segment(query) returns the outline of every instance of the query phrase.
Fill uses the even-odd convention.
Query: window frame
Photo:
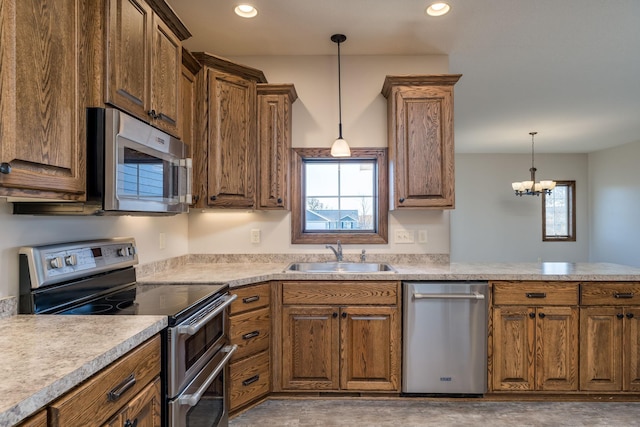
[[[341,230],[329,232],[304,232],[305,207],[304,198],[303,166],[306,159],[329,159],[334,161],[347,160],[347,158],[338,158],[332,157],[328,148],[293,148],[291,183],[292,196],[291,211],[291,244],[321,244],[334,243],[338,239],[344,244],[388,244],[388,216],[389,212],[387,148],[351,148],[351,159],[376,160],[377,176],[376,188],[377,200],[377,216],[378,220],[377,231],[370,232]]]
[[[569,236],[549,236],[546,232],[546,193],[543,193],[542,202],[542,242],[576,242],[576,180],[564,180],[562,181],[556,181],[556,188],[559,186],[566,186],[569,192],[567,201],[569,204],[570,211],[568,215],[568,219],[570,222],[569,227]]]

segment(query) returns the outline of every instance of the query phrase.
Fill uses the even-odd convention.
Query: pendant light
[[[530,171],[530,181],[514,182],[512,184],[512,188],[517,196],[532,195],[538,196],[543,193],[547,194],[551,194],[551,190],[555,189],[556,183],[551,180],[544,180],[537,183],[535,180],[535,173],[537,170],[534,165],[534,137],[538,132],[530,132],[531,137],[532,155],[532,159]]]
[[[331,155],[334,157],[350,157],[351,153],[349,146],[347,142],[342,135],[341,99],[341,77],[340,48],[340,44],[346,40],[346,36],[342,34],[335,34],[331,36],[331,40],[338,45],[338,77],[339,99],[339,136],[332,145],[331,150]]]

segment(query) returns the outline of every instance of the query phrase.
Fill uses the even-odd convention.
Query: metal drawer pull
[[[224,296],[224,302],[193,324],[190,325],[178,326],[176,331],[180,334],[194,335],[212,319],[219,315],[221,313],[237,298],[237,294],[233,294]]]
[[[204,382],[198,390],[193,394],[186,394],[176,399],[180,405],[187,405],[192,407],[198,404],[198,403],[204,394],[227,364],[238,347],[237,345],[236,345],[222,347],[224,348],[219,351],[227,353],[225,357],[220,362],[209,377]]]
[[[413,293],[413,300],[424,299],[467,299],[482,300],[486,297],[484,295],[479,293],[467,294],[448,294],[430,293],[426,294],[420,293]]]
[[[242,299],[243,303],[245,303],[246,304],[258,301],[261,298],[257,295],[255,295],[253,296],[247,297]]]
[[[244,386],[247,386],[259,380],[260,378],[260,376],[258,375],[254,375],[254,376],[247,379],[242,382],[243,387]]]
[[[529,298],[546,298],[546,293],[542,292],[537,293],[533,292],[535,293],[526,293],[526,297]]]
[[[115,402],[128,390],[135,385],[136,381],[134,372],[132,373],[113,389],[107,393],[108,400],[111,402]]]
[[[245,340],[248,340],[252,338],[256,337],[260,335],[260,332],[256,330],[243,335],[242,334],[242,338]]]
[[[630,299],[634,297],[634,293],[630,292],[631,293],[616,293],[618,292],[614,293],[614,297],[620,299]]]

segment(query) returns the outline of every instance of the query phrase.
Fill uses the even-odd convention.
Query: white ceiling
[[[455,88],[456,151],[470,153],[530,153],[530,131],[536,131],[535,152],[560,153],[585,153],[640,140],[640,0],[450,0],[451,12],[440,19],[426,16],[423,10],[432,2],[424,0],[245,0],[260,11],[254,19],[238,18],[232,10],[241,0],[167,0],[194,35],[183,44],[192,51],[206,51],[222,56],[267,55],[336,55],[337,49],[329,37],[335,33],[347,34],[347,40],[341,47],[341,55],[410,55],[449,54],[450,72],[464,74]]]

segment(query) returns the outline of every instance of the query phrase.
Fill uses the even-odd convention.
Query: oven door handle
[[[222,349],[220,351],[228,353],[226,355],[216,367],[212,373],[195,393],[182,396],[178,398],[179,404],[182,405],[187,405],[191,407],[196,406],[206,391],[216,378],[231,358],[238,347],[236,344],[230,346],[226,346]]]
[[[178,326],[177,329],[178,334],[194,335],[205,325],[212,319],[217,316],[223,311],[237,298],[237,294],[232,294],[224,296],[225,301],[220,305],[206,315],[204,317],[193,324],[188,325]]]

